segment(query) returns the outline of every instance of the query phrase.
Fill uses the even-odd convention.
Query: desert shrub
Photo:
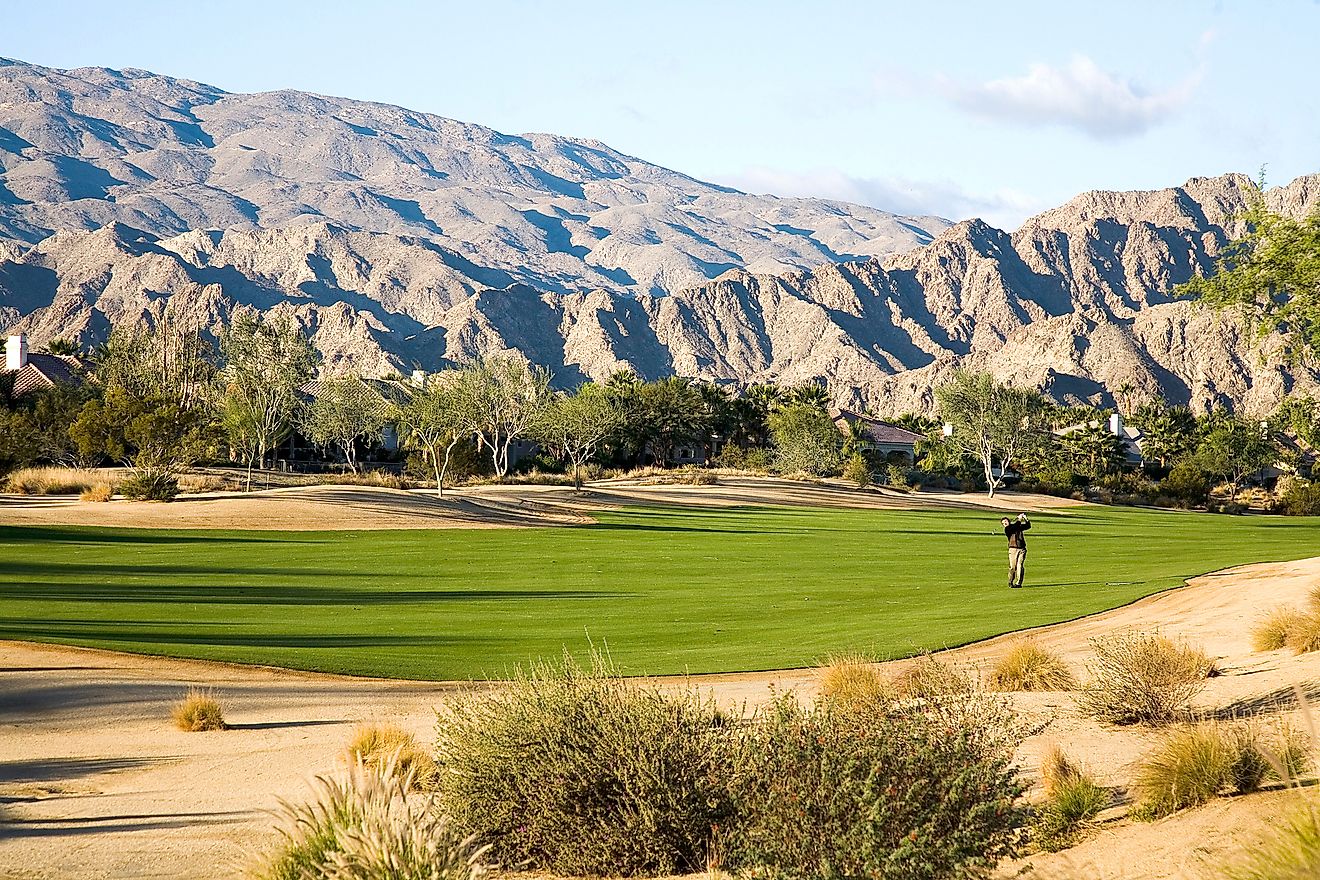
[[[1229,880],[1313,880],[1320,875],[1320,814],[1313,803],[1308,802],[1298,805],[1278,830],[1261,845],[1250,848],[1245,857],[1225,870],[1223,876]]]
[[[893,487],[906,489],[910,487],[908,480],[908,467],[903,464],[890,464],[886,465],[886,484]]]
[[[1307,602],[1307,607],[1313,612],[1320,613],[1320,583],[1311,589],[1308,593]]]
[[[495,694],[460,699],[441,712],[438,723],[439,791],[443,805],[461,829],[492,845],[497,861],[561,874],[618,876],[680,873],[705,868],[712,825],[722,820],[727,802],[721,792],[721,717],[713,703],[691,691],[673,697],[650,684],[620,677],[599,655],[587,671],[566,657],[561,666],[536,665]]]
[[[1016,643],[996,661],[989,673],[989,683],[994,689],[1002,691],[1053,691],[1072,690],[1076,685],[1076,680],[1068,666],[1058,656],[1034,642],[1025,640]]]
[[[1138,813],[1143,818],[1156,818],[1213,800],[1230,784],[1234,767],[1241,757],[1237,743],[1217,724],[1204,723],[1180,726],[1168,731],[1161,742],[1138,763],[1131,789],[1138,802]]]
[[[144,470],[135,472],[119,483],[119,493],[130,500],[171,501],[179,494],[179,483],[177,478],[166,472]]]
[[[347,748],[348,763],[361,763],[365,766],[375,768],[389,767],[396,773],[408,776],[417,789],[426,790],[434,788],[438,771],[433,758],[420,745],[414,736],[396,725],[387,723],[359,725]]]
[[[223,716],[223,709],[217,698],[209,691],[193,688],[187,692],[185,696],[172,707],[171,716],[176,727],[187,732],[198,732],[224,730],[226,726]]]
[[[82,490],[79,497],[82,502],[109,502],[114,497],[114,488],[112,484],[103,482],[94,485]]]
[[[842,474],[843,478],[854,483],[860,488],[864,488],[870,485],[872,481],[871,469],[865,458],[859,453],[855,453],[846,460]]]
[[[1309,482],[1294,481],[1282,492],[1276,507],[1277,512],[1291,516],[1311,516],[1320,515],[1320,484]]]
[[[63,467],[29,467],[16,470],[9,474],[5,482],[5,491],[26,495],[51,495],[78,494],[106,482],[104,473],[95,470]]]
[[[680,478],[682,481],[692,485],[714,485],[718,484],[718,476],[714,471],[704,468],[693,466],[688,466],[681,471]]]
[[[890,685],[871,663],[861,657],[850,656],[833,659],[820,670],[819,685],[822,698],[848,710],[863,712],[879,710],[892,700],[893,692]]]
[[[1167,732],[1160,743],[1138,765],[1132,789],[1139,802],[1139,816],[1155,818],[1207,802],[1224,792],[1244,794],[1256,791],[1265,780],[1294,776],[1305,768],[1309,757],[1303,741],[1292,728],[1283,725],[1269,738],[1257,726],[1243,722],[1228,724],[1204,722],[1180,726]]]
[[[1300,610],[1288,607],[1281,607],[1270,612],[1256,623],[1251,630],[1251,642],[1253,650],[1260,651],[1279,650],[1287,645],[1290,633],[1297,629],[1304,615]]]
[[[1298,654],[1313,652],[1320,649],[1320,613],[1314,612],[1307,614],[1300,614],[1289,627],[1286,637],[1286,646]]]
[[[209,474],[200,474],[191,473],[178,475],[179,488],[181,492],[190,493],[219,492],[238,487],[237,484],[230,482],[223,477]]]
[[[317,797],[310,803],[296,806],[282,802],[282,843],[252,875],[261,880],[476,880],[484,871],[482,860],[484,850],[471,838],[462,836],[440,812],[433,798],[408,798],[409,789],[415,785],[410,773],[400,773],[392,766],[367,767],[357,763],[342,781],[319,776],[313,785]]]
[[[1012,850],[1022,815],[1015,804],[1021,791],[1011,764],[1011,748],[993,730],[998,723],[951,725],[946,716],[920,712],[864,719],[837,709],[828,699],[809,709],[785,695],[760,712],[752,722],[734,731],[734,769],[730,784],[735,810],[723,838],[726,868],[753,877],[802,878],[864,877],[885,880],[958,877],[989,868]]]
[[[1056,746],[1047,754],[1042,766],[1041,774],[1046,792],[1046,800],[1035,812],[1031,828],[1032,839],[1042,850],[1055,851],[1075,845],[1084,825],[1110,804],[1112,797],[1108,789],[1101,786],[1084,770],[1075,764]]]
[[[379,470],[371,470],[363,472],[329,473],[317,475],[317,482],[326,485],[349,485],[396,489],[409,489],[414,485],[412,481],[401,475]]]
[[[1200,650],[1174,641],[1162,635],[1129,631],[1091,640],[1096,655],[1090,670],[1090,680],[1078,698],[1079,705],[1086,712],[1103,721],[1119,724],[1167,722],[1186,710],[1192,699],[1204,689],[1206,679],[1214,669],[1214,663]]]
[[[893,680],[893,686],[897,696],[903,699],[919,701],[936,701],[951,695],[965,695],[976,691],[976,682],[974,671],[966,667],[943,661],[927,653],[915,659],[898,673]]]

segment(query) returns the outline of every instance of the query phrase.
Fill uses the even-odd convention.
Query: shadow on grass
[[[366,606],[495,602],[610,600],[634,598],[635,594],[626,592],[567,589],[429,589],[407,590],[374,589],[370,586],[346,587],[256,584],[244,585],[142,583],[138,584],[75,582],[35,583],[6,583],[0,589],[4,599],[43,602],[157,604],[307,606]],[[0,618],[0,629],[27,618]]]

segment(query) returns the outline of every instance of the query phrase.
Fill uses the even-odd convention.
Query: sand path
[[[335,769],[354,722],[388,719],[430,740],[435,706],[463,685],[357,679],[0,641],[0,809],[0,875],[29,878],[208,878],[230,876],[273,839],[269,811],[280,797],[299,799],[312,775]],[[1282,652],[1251,654],[1244,632],[1261,610],[1279,603],[1300,603],[1320,578],[1320,558],[1298,562],[1249,566],[1199,578],[1190,585],[1102,615],[1041,629],[1033,637],[1058,649],[1080,667],[1086,655],[1086,638],[1128,626],[1154,627],[1197,641],[1222,661],[1226,674],[1211,681],[1202,702],[1254,713],[1286,699],[1293,684],[1320,680],[1320,655],[1297,658]],[[1150,825],[1117,824],[1066,854],[1029,860],[1047,869],[1070,863],[1088,866],[1088,877],[1183,878],[1260,831],[1259,819],[1279,813],[1278,793],[1225,801]],[[1110,784],[1123,784],[1129,763],[1150,745],[1148,731],[1103,729],[1075,715],[1068,694],[1038,694],[1021,697],[1021,708],[1046,726],[1023,746],[1020,759],[1029,771],[1048,742],[1059,740]],[[224,697],[234,731],[186,735],[168,726],[168,706],[191,684],[211,688]],[[725,703],[765,700],[772,684],[810,694],[816,685],[810,670],[697,677]],[[1015,637],[1010,635],[951,652],[972,662],[988,659]]]

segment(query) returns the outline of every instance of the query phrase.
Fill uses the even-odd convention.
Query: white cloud
[[[974,193],[950,181],[916,180],[898,177],[873,178],[852,176],[833,169],[821,169],[804,172],[789,172],[754,166],[735,174],[718,175],[719,181],[749,192],[788,196],[832,199],[866,205],[883,210],[911,216],[934,215],[954,220],[978,217],[999,228],[1010,231],[1017,228],[1026,218],[1050,206],[1025,193],[1010,189],[1000,189],[992,192]]]
[[[1025,75],[972,84],[941,80],[935,85],[938,91],[960,108],[988,118],[1032,125],[1059,125],[1076,129],[1097,138],[1115,138],[1139,134],[1159,124],[1175,113],[1188,101],[1203,76],[1200,67],[1177,84],[1163,90],[1151,91],[1136,83],[1122,79],[1102,69],[1088,57],[1078,54],[1065,67],[1033,63]],[[1208,32],[1202,38],[1203,46],[1214,37]]]

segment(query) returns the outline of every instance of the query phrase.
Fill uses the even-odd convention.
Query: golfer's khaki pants
[[[1026,548],[1009,548],[1008,552],[1009,556],[1009,586],[1021,586],[1023,582],[1025,570]]]

